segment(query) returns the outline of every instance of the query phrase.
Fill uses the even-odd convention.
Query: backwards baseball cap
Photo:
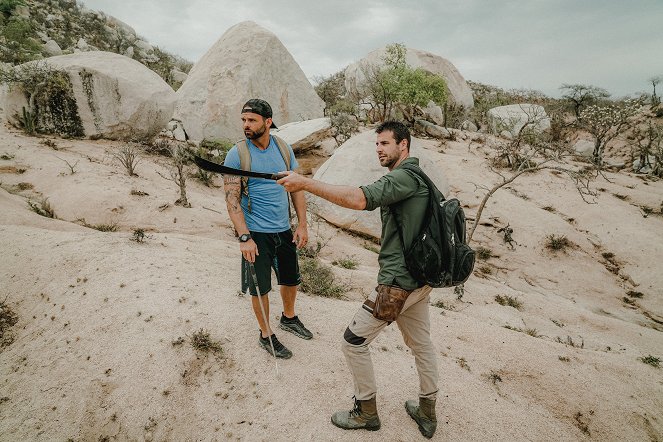
[[[248,113],[246,112],[254,113],[260,115],[265,118],[272,118],[272,114],[273,115],[271,106],[265,100],[259,99],[251,99],[246,102],[242,108],[241,113]],[[271,128],[276,129],[278,128],[273,121],[272,122]]]

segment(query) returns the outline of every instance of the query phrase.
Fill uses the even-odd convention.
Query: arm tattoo
[[[241,186],[239,177],[231,176],[228,177],[224,176],[224,185],[225,195],[228,211],[236,213],[242,210],[240,205],[241,199]]]

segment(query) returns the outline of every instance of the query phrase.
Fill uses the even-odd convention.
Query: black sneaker
[[[308,340],[312,339],[313,335],[303,324],[299,319],[298,316],[292,318],[288,318],[282,313],[280,320],[279,328],[292,333],[301,338]]]
[[[271,345],[269,337],[264,339],[260,332],[259,339],[259,345],[266,350],[269,354],[274,356],[278,358],[287,359],[292,358],[292,352],[288,349],[281,343],[278,340],[274,334],[271,335]],[[275,355],[272,351],[272,343],[273,344]]]

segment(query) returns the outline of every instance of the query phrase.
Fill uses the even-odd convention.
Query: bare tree
[[[186,182],[188,174],[187,165],[189,162],[190,156],[186,147],[180,144],[174,144],[169,147],[171,154],[171,159],[168,163],[163,165],[168,169],[168,176],[158,171],[156,172],[163,178],[172,181],[177,185],[180,191],[180,198],[174,202],[176,205],[180,205],[188,208],[192,206],[188,201],[186,191]]]
[[[643,124],[635,127],[633,131],[633,139],[631,142],[632,152],[632,156],[637,156],[639,160],[635,172],[640,172],[648,168],[652,174],[663,178],[663,125],[657,124],[650,118]]]
[[[556,171],[566,174],[574,183],[583,200],[589,203],[593,201],[589,198],[596,195],[588,186],[592,177],[588,172],[569,165],[567,161],[573,154],[566,144],[551,141],[549,135],[534,130],[544,116],[539,113],[531,112],[528,116],[527,120],[513,139],[507,142],[497,141],[492,144],[494,154],[491,168],[501,179],[491,187],[475,184],[476,188],[481,188],[487,191],[479,205],[471,228],[468,235],[468,244],[472,239],[475,231],[480,222],[483,211],[488,201],[495,192],[526,174],[533,173],[547,169]],[[509,172],[504,172],[499,169],[508,169]]]

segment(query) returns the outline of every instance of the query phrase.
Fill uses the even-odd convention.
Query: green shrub
[[[336,279],[331,268],[323,264],[316,258],[300,257],[300,271],[302,279],[301,288],[304,292],[319,296],[339,299],[343,298],[345,288],[336,282]]]

